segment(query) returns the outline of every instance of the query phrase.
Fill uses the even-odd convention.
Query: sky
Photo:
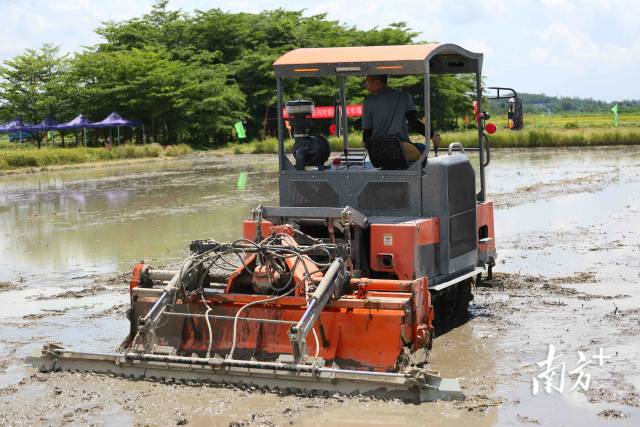
[[[234,12],[257,12],[278,7],[289,9],[305,9],[308,14],[327,13],[329,18],[364,29],[383,27],[389,23],[403,21],[420,34],[419,40],[458,44],[472,51],[484,53],[484,73],[487,85],[512,87],[521,92],[544,93],[548,95],[588,97],[610,101],[640,98],[640,0],[370,0],[360,2],[352,0],[209,0],[171,0],[170,7],[188,12],[213,8]],[[148,12],[154,0],[22,0],[0,0],[0,62],[21,53],[27,48],[37,49],[45,43],[59,45],[63,51],[74,52],[101,40],[93,31],[105,20],[125,20]]]

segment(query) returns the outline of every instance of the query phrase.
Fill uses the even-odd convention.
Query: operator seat
[[[365,147],[368,151],[371,162],[374,167],[386,170],[406,170],[413,161],[411,159],[420,157],[420,154],[416,147],[409,143],[403,142],[397,137],[372,137],[365,141]]]

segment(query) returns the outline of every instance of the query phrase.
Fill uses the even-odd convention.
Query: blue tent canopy
[[[57,130],[59,126],[59,123],[51,117],[47,117],[41,122],[31,127],[32,130],[42,131]]]
[[[36,131],[59,130],[65,130],[87,128],[101,128],[124,127],[134,127],[143,125],[143,121],[129,120],[124,118],[116,112],[113,112],[104,119],[93,123],[82,114],[80,114],[70,121],[63,123],[59,123],[51,117],[48,117],[36,125],[26,124],[20,119],[13,120],[0,126],[0,132]]]
[[[73,119],[65,123],[60,124],[55,128],[58,130],[67,130],[72,129],[87,128],[91,126],[91,121],[81,114],[80,114]]]
[[[84,115],[80,114],[70,121],[63,123],[59,123],[51,117],[47,117],[41,122],[35,125],[27,124],[18,119],[11,121],[0,126],[0,132],[15,132],[44,131],[57,130],[62,131],[79,129],[83,129],[85,146],[86,146],[86,129],[114,128],[118,128],[118,143],[120,139],[120,127],[133,127],[142,126],[143,130],[143,139],[144,137],[144,125],[142,121],[129,120],[122,117],[117,112],[113,112],[101,121],[93,123],[88,119]]]
[[[25,124],[21,119],[17,118],[1,126],[0,127],[0,132],[17,132],[30,131],[33,126],[29,124]]]
[[[134,121],[125,119],[116,112],[113,112],[101,121],[93,123],[87,127],[92,128],[99,128],[122,127],[132,127],[141,125],[143,123],[140,121]]]

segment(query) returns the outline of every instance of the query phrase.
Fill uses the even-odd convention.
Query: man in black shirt
[[[387,87],[387,75],[370,75],[366,77],[365,84],[370,94],[364,101],[362,122],[364,142],[373,137],[398,137],[402,143],[408,143],[415,148],[404,149],[410,160],[416,160],[426,148],[424,144],[411,142],[409,138],[409,128],[424,136],[424,124],[418,118],[417,111],[411,95],[407,92]],[[436,153],[440,136],[432,131],[431,135]]]

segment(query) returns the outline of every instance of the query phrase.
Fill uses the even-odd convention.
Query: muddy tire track
[[[591,193],[603,190],[619,178],[619,173],[616,169],[608,172],[592,174],[575,178],[570,178],[548,182],[542,182],[520,187],[511,192],[503,193],[492,193],[491,197],[494,201],[494,207],[504,209],[515,207],[520,205],[553,198],[565,196],[570,194]]]

